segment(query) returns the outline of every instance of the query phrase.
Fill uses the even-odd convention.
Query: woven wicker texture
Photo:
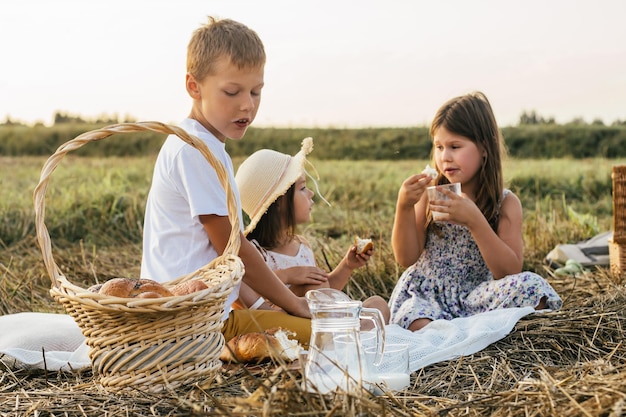
[[[34,197],[37,236],[45,265],[52,284],[50,293],[76,321],[85,336],[94,370],[101,385],[108,389],[137,388],[154,392],[194,383],[208,386],[214,379],[221,364],[219,357],[224,344],[221,328],[226,299],[243,277],[244,267],[239,257],[240,239],[239,216],[236,199],[224,167],[211,153],[205,143],[180,128],[156,122],[139,122],[118,124],[87,132],[63,144],[44,164]],[[197,279],[204,281],[209,288],[188,295],[140,299],[114,297],[92,292],[71,283],[63,274],[52,257],[51,238],[44,223],[45,211],[45,194],[51,175],[66,154],[81,147],[87,143],[104,139],[116,134],[137,132],[150,131],[167,134],[174,134],[200,151],[215,170],[227,193],[229,217],[233,226],[226,249],[222,255],[198,270],[164,284],[167,288],[188,280]]]
[[[619,243],[626,244],[626,165],[612,166],[613,207],[613,222],[614,228],[613,241]]]
[[[609,243],[609,255],[611,271],[618,283],[622,282],[626,273],[626,165],[618,165],[612,167],[612,180],[613,194],[612,198],[613,204],[613,239]]]

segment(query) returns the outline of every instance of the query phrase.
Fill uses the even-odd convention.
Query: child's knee
[[[363,307],[370,308],[378,309],[381,313],[383,317],[384,324],[388,324],[390,319],[390,310],[388,305],[385,299],[381,297],[376,295],[368,298],[363,302]]]
[[[419,318],[414,321],[409,325],[408,330],[415,331],[419,330],[423,328],[427,325],[432,322],[432,320],[427,318]]]

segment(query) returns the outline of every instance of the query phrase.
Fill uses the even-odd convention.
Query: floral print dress
[[[428,230],[424,250],[416,263],[406,269],[395,286],[389,301],[391,313],[391,322],[406,328],[414,321],[420,318],[451,320],[456,317],[465,317],[494,309],[529,306],[537,307],[542,297],[546,297],[547,309],[558,310],[562,305],[562,301],[556,292],[544,278],[532,272],[526,271],[495,280],[484,261],[480,252],[469,230],[463,226],[443,222],[430,225]]]

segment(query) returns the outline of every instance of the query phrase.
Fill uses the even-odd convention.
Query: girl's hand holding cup
[[[461,183],[453,183],[449,184],[445,184],[427,187],[427,193],[431,207],[432,216],[434,221],[445,221],[449,217],[448,213],[436,210],[432,207],[442,208],[446,206],[441,202],[449,201],[450,197],[443,192],[445,190],[449,191],[460,196],[461,194]]]

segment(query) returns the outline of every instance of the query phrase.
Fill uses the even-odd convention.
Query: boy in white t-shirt
[[[157,158],[145,214],[141,277],[165,282],[195,271],[208,263],[224,251],[232,228],[228,217],[227,198],[216,172],[200,152],[173,134],[167,138]],[[232,183],[235,184],[232,161],[225,148],[226,139],[240,140],[257,114],[264,82],[265,50],[256,33],[241,23],[228,19],[209,18],[209,22],[195,31],[188,45],[186,89],[192,100],[191,114],[179,125],[186,131],[204,141],[212,152],[224,165]],[[308,345],[310,336],[310,313],[305,299],[294,295],[267,266],[259,252],[242,234],[239,254],[244,264],[246,272],[243,279],[249,286],[288,313],[272,311],[231,310],[231,304],[238,296],[239,288],[235,288],[227,302],[223,332],[226,341],[237,335],[280,326],[296,333],[296,337],[301,344]],[[239,207],[239,195],[235,188]]]

